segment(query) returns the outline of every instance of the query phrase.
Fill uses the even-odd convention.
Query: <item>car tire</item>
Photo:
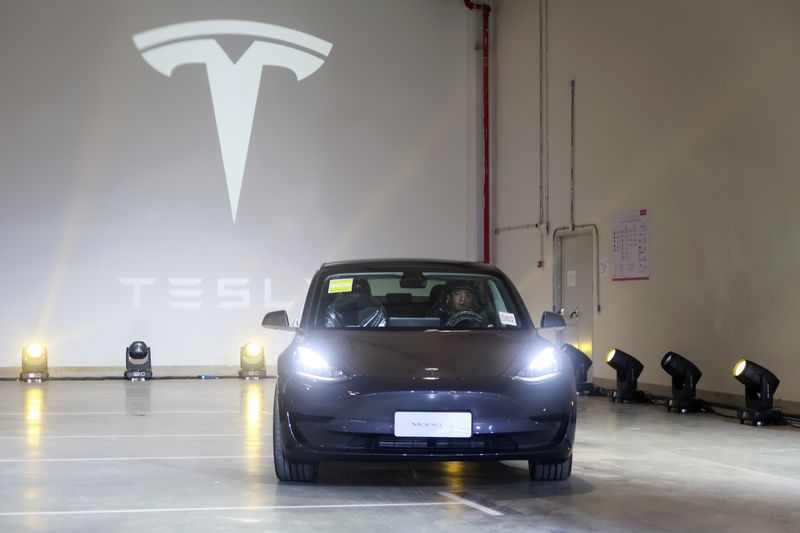
[[[529,467],[530,477],[535,481],[563,481],[568,479],[571,475],[572,459],[572,454],[566,460],[559,462],[549,462],[529,460]]]
[[[281,481],[313,482],[317,479],[319,467],[319,462],[304,462],[292,461],[285,457],[282,442],[282,433],[278,405],[277,390],[274,397],[273,415],[273,451],[274,467],[277,478]]]

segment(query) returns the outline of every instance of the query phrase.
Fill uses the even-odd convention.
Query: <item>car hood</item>
[[[515,363],[522,365],[516,360],[529,353],[534,353],[550,344],[532,331],[443,331],[437,330],[409,331],[324,330],[305,335],[298,341],[308,345],[331,360],[332,364],[341,364],[346,372],[378,378],[426,378],[434,375],[443,379],[452,378],[484,378],[506,374]]]

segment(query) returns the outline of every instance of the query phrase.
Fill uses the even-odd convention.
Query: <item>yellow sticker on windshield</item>
[[[344,278],[342,279],[336,279],[330,280],[329,285],[328,293],[343,293],[352,292],[353,282],[353,278]]]

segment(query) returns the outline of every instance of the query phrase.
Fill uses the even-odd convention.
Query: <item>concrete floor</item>
[[[168,380],[137,383],[118,381],[53,381],[38,385],[0,381],[0,531],[283,531],[739,531],[800,531],[800,431],[792,428],[755,428],[715,415],[676,415],[656,405],[616,405],[603,398],[581,398],[573,475],[566,483],[536,483],[529,481],[526,463],[333,463],[322,465],[319,484],[278,484],[272,468],[271,407],[274,380],[255,382],[228,380]]]

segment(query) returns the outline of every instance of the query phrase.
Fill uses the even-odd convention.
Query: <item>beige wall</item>
[[[600,257],[611,261],[610,225],[614,213],[647,207],[651,215],[651,280],[613,283],[610,277],[600,278],[602,312],[594,316],[595,377],[614,377],[600,357],[615,345],[637,356],[646,366],[640,382],[666,386],[669,377],[658,366],[665,351],[674,350],[693,360],[705,372],[699,389],[740,394],[743,387],[730,376],[733,363],[744,355],[771,369],[783,380],[775,398],[800,401],[800,325],[798,271],[800,267],[800,182],[798,178],[800,129],[800,3],[791,1],[702,0],[670,1],[640,0],[550,1],[550,209],[552,227],[569,224],[569,79],[576,79],[576,223],[596,223],[600,230]],[[537,222],[539,209],[539,143],[538,124],[539,2],[524,0],[500,0],[495,7],[496,124],[496,225],[501,226]],[[534,229],[500,233],[495,242],[497,263],[518,283],[534,315],[552,304],[552,237],[545,237],[545,269],[536,269],[539,241]]]

